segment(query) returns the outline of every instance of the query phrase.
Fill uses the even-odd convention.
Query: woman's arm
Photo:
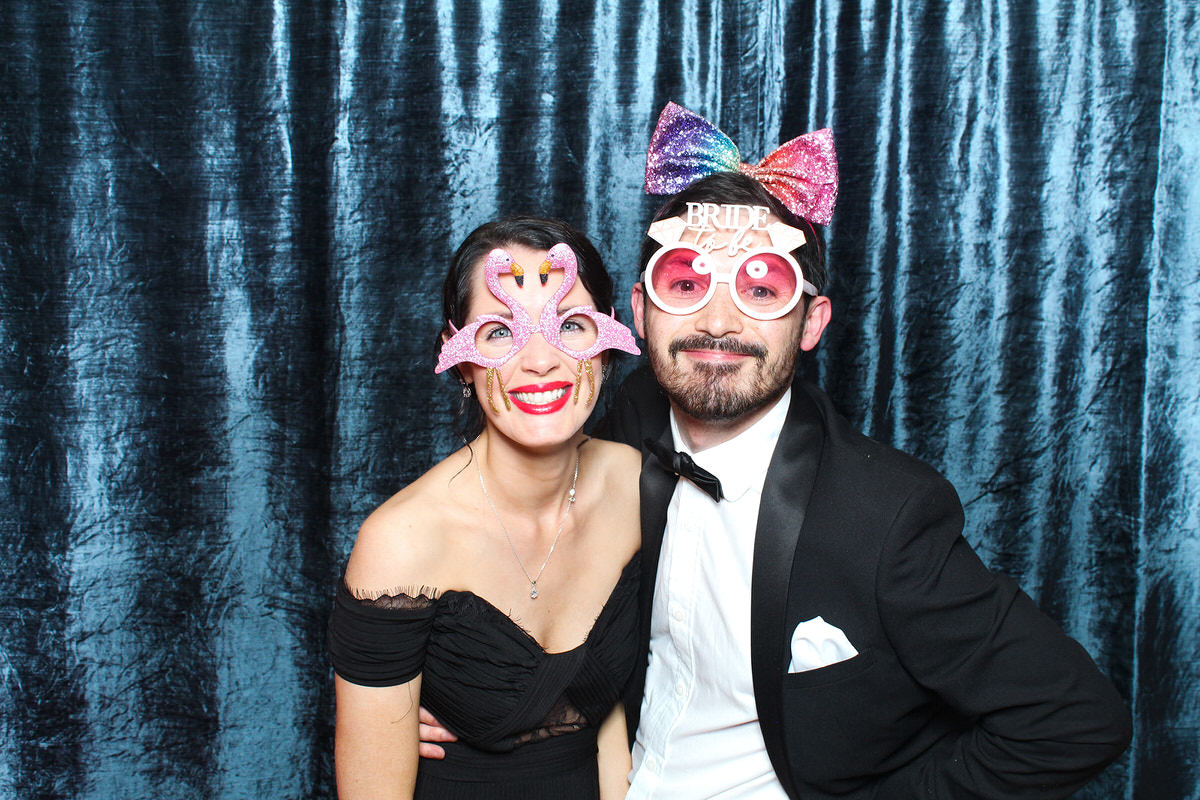
[[[336,703],[335,764],[338,793],[340,800],[412,799],[417,769],[418,710],[421,678],[417,677],[405,684],[380,688],[360,686],[335,675]]]
[[[626,729],[624,707],[619,702],[608,715],[598,731],[598,759],[600,794],[602,800],[619,800],[625,797],[629,787],[628,776],[632,768],[632,764]]]
[[[448,526],[436,510],[445,507],[444,497],[429,492],[428,473],[377,508],[362,524],[345,570],[344,581],[330,626],[330,644],[335,670],[336,711],[335,760],[338,794],[343,800],[412,799],[418,764],[418,731],[422,665],[433,616],[434,589],[414,588],[453,584],[455,576],[446,574],[442,565],[454,562],[444,552],[444,540],[439,532]]]

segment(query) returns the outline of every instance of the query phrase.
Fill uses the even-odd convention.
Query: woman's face
[[[525,346],[495,370],[490,403],[486,368],[468,362],[458,366],[473,388],[487,423],[504,436],[525,447],[537,449],[552,447],[570,439],[583,425],[595,405],[601,384],[601,356],[585,361],[580,379],[580,361],[548,343],[540,332],[533,332]],[[518,244],[508,244],[503,248],[524,270],[525,278],[521,287],[510,273],[498,278],[509,303],[521,306],[535,323],[563,283],[563,271],[552,270],[545,286],[538,278],[538,267],[547,257],[547,251],[534,249]],[[512,318],[511,309],[486,286],[483,268],[485,258],[475,264],[465,323],[485,313]],[[594,300],[581,282],[576,281],[554,310],[557,314],[576,306],[591,306]],[[502,325],[489,325],[479,331],[482,346],[502,348],[510,332]],[[572,318],[562,322],[564,340],[575,334],[576,321]]]

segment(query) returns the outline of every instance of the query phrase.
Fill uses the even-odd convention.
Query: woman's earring
[[[463,398],[469,398],[472,396],[473,392],[472,386],[469,384],[463,384],[461,390]]]
[[[575,394],[574,401],[577,405],[582,387],[583,376],[586,371],[589,383],[589,394],[586,403],[590,404],[594,397],[596,384],[594,371],[591,364],[590,359],[580,359],[578,363],[577,380],[575,388]]]
[[[486,371],[486,386],[488,402],[494,413],[498,414],[501,412],[494,402],[492,394],[493,386],[494,382],[499,384],[500,394],[502,398],[506,409],[511,411],[511,403],[504,389],[502,381],[497,370],[493,367],[488,367]]]

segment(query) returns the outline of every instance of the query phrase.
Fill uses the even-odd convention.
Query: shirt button
[[[684,618],[684,612],[682,607],[677,604],[672,604],[671,611],[671,617],[677,621],[682,621]]]
[[[675,690],[676,694],[681,697],[686,694],[687,690],[687,685],[684,681],[680,680],[676,685]]]

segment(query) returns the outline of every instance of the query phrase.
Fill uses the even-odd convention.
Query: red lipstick
[[[573,384],[563,381],[525,385],[509,389],[508,394],[514,406],[526,413],[533,414],[546,414],[553,413],[563,408],[570,397]]]

